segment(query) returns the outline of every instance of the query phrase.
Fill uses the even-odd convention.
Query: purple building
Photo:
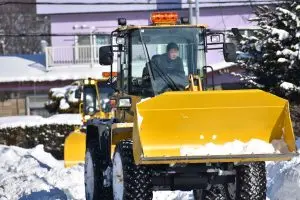
[[[46,14],[51,16],[51,32],[54,34],[66,33],[79,34],[81,33],[90,34],[90,36],[74,37],[75,36],[57,37],[52,37],[51,44],[53,48],[48,49],[48,54],[51,54],[51,58],[48,57],[47,65],[52,66],[63,64],[81,64],[87,61],[91,61],[92,58],[96,59],[97,49],[91,52],[90,47],[92,44],[94,46],[106,44],[108,40],[108,34],[117,27],[117,18],[122,17],[127,18],[128,24],[143,25],[148,25],[150,22],[150,16],[152,11],[162,10],[168,10],[172,9],[177,11],[182,16],[188,17],[188,0],[142,0],[138,1],[134,0],[115,0],[104,2],[117,3],[119,4],[81,5],[37,5],[37,14]],[[252,7],[258,4],[267,4],[271,1],[255,0],[250,1],[246,0],[219,0],[219,3],[210,3],[210,0],[200,0],[200,24],[206,24],[211,29],[215,29],[227,31],[234,27],[246,29],[253,29],[253,25],[247,20],[253,16]],[[207,56],[207,64],[210,65],[218,64],[223,61],[222,54],[222,50],[218,51],[211,51]],[[98,3],[104,1],[89,0],[84,1],[72,0],[72,2]],[[122,2],[130,2],[134,3],[138,2],[140,4],[122,4]],[[53,2],[65,2],[62,0],[53,0]],[[47,0],[37,0],[37,2],[42,2]],[[175,4],[162,4],[171,2]],[[91,58],[84,61],[87,57]],[[102,33],[101,36],[96,34]]]
[[[16,115],[42,113],[44,103],[47,99],[47,94],[50,87],[58,87],[70,83],[75,80],[89,77],[98,78],[102,78],[102,72],[111,69],[107,66],[105,67],[98,65],[98,50],[99,46],[108,44],[110,32],[117,27],[117,19],[121,17],[126,18],[128,24],[141,25],[149,25],[151,12],[155,11],[176,10],[181,17],[189,17],[188,0],[94,0],[71,0],[71,2],[87,3],[103,2],[98,5],[37,5],[37,14],[50,16],[52,34],[69,34],[73,36],[53,36],[51,39],[51,45],[45,48],[45,58],[43,54],[37,56],[32,55],[20,56],[11,56],[1,57],[0,61],[3,73],[0,73],[0,93],[2,97],[6,95],[8,99],[0,108],[0,115]],[[200,0],[200,24],[206,24],[211,29],[215,29],[223,31],[229,31],[234,27],[245,29],[242,33],[250,35],[256,27],[247,20],[252,17],[252,7],[257,5],[270,3],[270,0],[266,2],[263,0],[254,0],[250,1],[246,0],[219,0],[214,3],[210,0]],[[227,88],[229,86],[224,87],[224,83],[228,84],[238,82],[240,80],[229,73],[241,70],[232,63],[226,63],[223,59],[222,50],[212,50],[207,55],[207,65],[211,65],[215,71],[214,75],[216,87]],[[65,0],[35,0],[38,2],[70,2]],[[124,2],[140,3],[138,4],[121,4]],[[211,81],[212,73],[209,73],[209,81]],[[112,4],[102,4],[104,2],[109,2]],[[78,36],[83,33],[87,36]],[[14,106],[16,111],[12,111]],[[2,111],[7,109],[7,113]],[[171,4],[162,4],[166,2]]]

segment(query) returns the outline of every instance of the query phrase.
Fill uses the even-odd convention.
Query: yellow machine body
[[[81,114],[82,120],[82,125],[79,127],[75,127],[73,131],[66,137],[64,144],[64,163],[65,167],[71,167],[78,164],[83,163],[84,163],[85,159],[86,139],[86,135],[84,125],[88,119],[95,118],[104,119],[108,119],[112,117],[112,113],[108,112],[109,113],[103,112],[100,108],[100,111],[92,115],[85,115],[82,108],[83,104],[84,103],[80,103],[79,107],[79,113]],[[96,80],[92,79],[90,80],[84,80],[83,83],[85,85],[93,85],[96,89],[96,93],[98,103],[100,106],[100,93],[98,89],[98,81],[103,81],[101,80]]]
[[[290,117],[288,101],[266,92],[259,90],[230,90],[225,91],[199,91],[167,92],[161,95],[142,101],[136,105],[136,110],[137,114],[134,120],[133,131],[134,156],[136,163],[143,164],[197,163],[218,162],[238,162],[274,160],[288,160],[296,154],[295,140]],[[182,155],[181,148],[197,148],[210,143],[220,145],[237,140],[246,143],[252,139],[258,139],[270,144],[274,140],[279,140],[283,138],[290,152],[269,154],[227,155]]]
[[[76,165],[80,163],[84,163],[85,154],[86,142],[86,135],[83,131],[82,133],[79,128],[77,128],[66,137],[64,145],[64,159],[65,167],[70,167],[74,165]]]

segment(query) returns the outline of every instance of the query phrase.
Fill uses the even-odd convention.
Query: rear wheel
[[[101,159],[100,161],[99,147],[97,142],[92,142],[92,141],[88,143],[86,150],[85,160],[85,164],[84,169],[85,173],[84,177],[85,181],[85,191],[86,199],[89,200],[111,200],[112,198],[112,190],[111,186],[105,187],[104,186],[104,172],[101,167],[100,164]]]
[[[148,200],[152,200],[153,196],[152,191],[151,178],[151,174],[149,170],[144,166],[139,166],[134,164],[132,145],[132,141],[121,141],[117,146],[114,154],[113,163],[113,174],[112,172],[113,192],[114,200],[141,200],[139,199]]]

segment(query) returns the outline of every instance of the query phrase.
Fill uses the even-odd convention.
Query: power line
[[[175,5],[177,4],[182,5],[186,5],[193,4],[195,3],[188,2],[184,3],[180,2],[134,2],[86,2],[30,2],[12,1],[2,1],[1,3],[0,1],[0,6],[3,5],[51,5]],[[246,2],[241,0],[239,1],[233,1],[227,0],[229,1],[222,1],[221,3],[225,4],[238,3],[244,3]],[[219,1],[205,2],[201,2],[200,0],[199,4],[218,4],[220,3]],[[274,0],[264,0],[262,1],[256,2],[258,3],[275,3]]]
[[[86,34],[82,33],[78,34],[74,33],[62,33],[56,34],[44,33],[40,33],[36,34],[35,33],[31,34],[0,34],[0,37],[56,37],[73,36],[90,36],[91,34],[94,35],[107,35],[104,33],[92,33]],[[109,33],[106,34],[109,35]]]

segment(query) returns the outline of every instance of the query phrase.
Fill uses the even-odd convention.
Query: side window
[[[147,60],[147,59],[145,56],[143,47],[141,43],[136,43],[138,44],[133,44],[132,46],[131,53],[132,51],[131,60],[132,58],[131,67],[130,87],[130,94],[137,95],[138,95],[142,94],[143,90],[142,86],[142,82],[143,72],[146,66]],[[151,51],[151,46],[149,45],[148,50]]]
[[[85,105],[84,109],[84,113],[89,113],[90,109],[96,110],[97,109],[97,105],[95,104],[97,104],[96,99],[97,99],[96,95],[96,91],[94,87],[92,85],[91,87],[87,86],[85,87],[84,88],[84,95],[85,93],[84,98]]]

